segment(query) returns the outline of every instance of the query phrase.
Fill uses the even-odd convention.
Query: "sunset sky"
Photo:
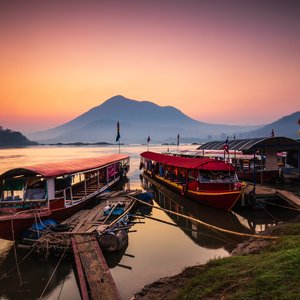
[[[300,1],[290,0],[275,1],[257,0],[245,1],[217,0],[154,0],[150,1],[136,0],[93,0],[78,1],[74,0],[1,0],[0,5],[0,125],[18,131],[34,131],[57,126],[74,118],[115,95],[122,95],[130,99],[151,101],[162,106],[173,105],[189,116],[202,122],[233,124],[262,124],[272,122],[283,116],[300,110]]]

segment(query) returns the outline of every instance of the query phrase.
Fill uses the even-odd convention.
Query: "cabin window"
[[[237,178],[235,172],[223,171],[201,171],[198,178],[199,180],[199,182],[206,183],[212,182],[217,183],[227,183],[236,182],[237,180]]]

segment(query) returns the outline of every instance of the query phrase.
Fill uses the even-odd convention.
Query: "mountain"
[[[75,142],[79,141],[86,142],[95,142],[99,141],[114,142],[116,135],[116,122],[120,122],[121,143],[144,143],[149,135],[152,142],[160,142],[168,138],[174,137],[174,142],[179,132],[181,137],[192,138],[222,138],[227,135],[232,135],[241,132],[257,129],[259,126],[233,126],[229,125],[204,123],[193,119],[184,114],[179,110],[171,106],[160,106],[148,101],[138,101],[126,98],[119,95],[109,99],[100,105],[93,108],[74,119],[60,126],[44,131],[34,133],[29,135],[32,139],[45,143],[62,142]]]
[[[255,130],[241,134],[240,137],[245,138],[263,137],[267,137],[271,136],[272,130],[274,131],[274,135],[277,136],[282,136],[289,137],[295,139],[299,138],[298,132],[300,128],[298,122],[299,119],[300,121],[300,113],[299,111],[283,117],[276,121],[272,123]]]
[[[37,142],[33,142],[29,140],[23,135],[19,132],[16,132],[9,129],[3,129],[2,125],[1,127],[0,125],[0,145],[1,147],[18,146],[35,145],[39,144]]]

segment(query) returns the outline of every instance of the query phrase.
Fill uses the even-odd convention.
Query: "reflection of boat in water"
[[[262,232],[268,228],[273,227],[282,222],[287,222],[296,217],[300,213],[296,210],[292,210],[288,208],[284,209],[280,207],[269,205],[263,205],[263,202],[260,210],[250,210],[246,208],[242,207],[237,207],[235,210],[237,218],[239,219],[241,223],[248,227],[252,230],[256,232]]]
[[[145,173],[149,174],[154,179],[170,187],[177,192],[184,196],[187,196],[195,200],[199,203],[222,210],[230,211],[241,195],[241,185],[238,181],[235,171],[232,165],[223,161],[207,158],[192,158],[161,154],[148,151],[140,154],[141,158],[141,163],[140,168],[143,168]]]
[[[39,261],[37,264],[36,256],[32,253],[28,255],[28,250],[21,249],[17,248],[17,253],[20,275],[16,266],[14,251],[14,247],[9,245],[6,251],[1,250],[0,259],[0,291],[1,299],[38,299],[40,298],[47,283],[54,271],[57,265],[57,260],[45,261]],[[73,267],[71,263],[64,260],[59,266],[51,280],[44,294],[43,299],[48,297],[52,294],[62,294],[61,298],[68,299],[80,298],[80,294],[78,290],[74,289],[63,288],[65,282],[67,287],[67,281],[73,280]]]
[[[223,229],[244,233],[255,233],[248,228],[248,227],[241,224],[235,214],[231,212],[226,212],[201,205],[193,201],[186,197],[184,198],[175,193],[164,186],[159,184],[144,173],[143,186],[148,187],[151,185],[155,196],[154,199],[161,207],[172,211],[198,219],[205,223],[210,224]],[[169,213],[167,213],[172,220],[194,241],[201,246],[212,249],[224,248],[229,251],[233,249],[237,243],[241,242],[244,238],[244,237],[218,231],[188,219]]]
[[[29,227],[38,220],[51,217],[58,221],[62,221],[81,209],[85,206],[98,195],[109,187],[116,184],[127,172],[129,168],[129,156],[118,154],[90,158],[85,158],[60,162],[55,162],[22,167],[9,170],[0,175],[0,238],[9,239],[19,238],[23,230]]]

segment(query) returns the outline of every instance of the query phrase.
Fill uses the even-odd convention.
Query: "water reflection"
[[[11,243],[7,243],[5,248],[1,248],[0,263],[0,283],[1,299],[39,299],[43,294],[43,299],[57,299],[60,297],[63,299],[81,299],[74,276],[73,269],[71,262],[65,261],[59,265],[59,268],[55,271],[58,261],[59,260],[38,261],[35,255],[29,254],[27,250],[16,248],[19,265],[19,270],[16,266],[14,248]]]
[[[200,204],[188,198],[180,196],[167,188],[162,186],[158,189],[145,178],[142,177],[142,184],[144,189],[149,189],[153,190],[155,196],[155,200],[159,205],[161,207],[174,212],[194,218],[211,225],[224,229],[236,232],[245,233],[252,233],[251,229],[242,225],[234,213],[214,209]],[[210,249],[214,249],[225,248],[228,252],[232,251],[236,244],[242,241],[245,237],[222,232],[208,227],[199,223],[171,213],[167,213],[174,222],[179,227],[196,243],[200,246]]]

